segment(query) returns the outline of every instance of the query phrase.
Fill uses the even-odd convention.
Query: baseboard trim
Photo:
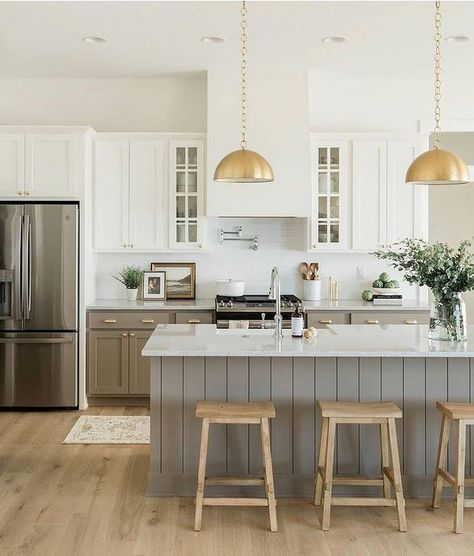
[[[93,396],[95,397],[88,397],[88,407],[95,406],[132,406],[149,407],[150,403],[150,398],[142,396],[131,396],[117,397],[105,396],[99,397]]]

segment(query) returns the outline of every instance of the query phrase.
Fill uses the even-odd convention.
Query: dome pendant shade
[[[468,183],[470,179],[468,170],[464,162],[456,155],[449,151],[441,149],[434,149],[425,152],[419,156],[412,162],[407,171],[405,183],[424,185],[460,185]]]
[[[272,168],[265,158],[256,152],[248,149],[240,149],[230,153],[222,159],[216,168],[213,179],[214,181],[234,183],[247,183],[270,182],[274,180],[274,176]]]

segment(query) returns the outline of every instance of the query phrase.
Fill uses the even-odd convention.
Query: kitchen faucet
[[[269,295],[269,299],[275,300],[276,304],[276,311],[274,319],[276,324],[274,335],[274,337],[280,339],[283,337],[282,328],[281,303],[281,282],[279,272],[277,267],[273,267],[271,275],[271,281]]]

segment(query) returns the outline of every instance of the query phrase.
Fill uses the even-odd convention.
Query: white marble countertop
[[[272,330],[217,329],[215,325],[174,325],[158,325],[142,351],[143,356],[170,356],[281,357],[285,356],[290,357],[474,357],[474,326],[469,328],[469,341],[458,344],[428,340],[428,325],[334,325],[319,331],[316,337],[309,339],[292,339],[289,329],[284,331],[284,338],[279,341],[274,339]]]
[[[373,303],[355,299],[344,299],[332,302],[328,300],[317,301],[301,300],[306,311],[329,311],[333,310],[340,311],[376,311],[380,312],[387,311],[429,311],[430,308],[428,304],[420,302],[416,300],[404,299],[402,305],[386,305],[382,306],[378,305],[373,305]]]
[[[86,309],[90,311],[103,310],[111,311],[112,310],[136,310],[140,311],[147,310],[161,310],[165,311],[188,310],[214,310],[215,306],[215,299],[177,300],[153,301],[144,301],[140,300],[134,301],[128,301],[125,299],[97,299],[87,305]]]

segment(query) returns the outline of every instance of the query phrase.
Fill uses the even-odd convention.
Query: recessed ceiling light
[[[322,42],[325,43],[339,44],[344,43],[347,41],[347,38],[340,36],[327,36],[322,39]]]
[[[215,36],[205,36],[201,38],[201,42],[206,43],[210,43],[217,44],[222,43],[226,40],[224,38]]]
[[[446,42],[455,42],[457,43],[466,42],[470,40],[470,37],[465,35],[450,35],[452,36],[447,36],[445,39]]]
[[[86,43],[92,44],[105,43],[107,42],[107,39],[103,37],[97,36],[87,36],[82,38],[82,41]]]

